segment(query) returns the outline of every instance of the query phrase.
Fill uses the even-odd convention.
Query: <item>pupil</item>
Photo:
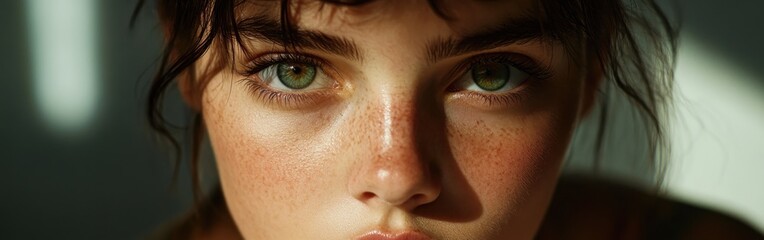
[[[290,67],[293,73],[297,75],[301,74],[302,70],[303,69],[299,66],[292,66]]]
[[[480,74],[484,76],[486,78],[490,79],[494,76],[492,76],[493,73],[494,72],[489,69],[484,69]]]
[[[509,68],[505,64],[497,63],[489,63],[476,66],[473,70],[473,80],[481,89],[489,91],[494,91],[500,89],[506,85],[509,79]]]

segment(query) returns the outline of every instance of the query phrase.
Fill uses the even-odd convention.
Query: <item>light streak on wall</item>
[[[97,105],[99,88],[96,56],[97,44],[96,37],[95,0],[27,0],[27,12],[32,53],[32,72],[34,93],[42,118],[49,127],[57,133],[69,135],[80,133],[92,122]]]
[[[676,76],[677,103],[678,116],[672,123],[672,142],[674,155],[666,189],[674,196],[724,211],[743,218],[764,232],[764,188],[760,187],[764,179],[764,107],[764,87],[760,78],[739,67],[722,54],[715,52],[713,47],[705,46],[689,35],[684,37],[678,56],[678,62]]]

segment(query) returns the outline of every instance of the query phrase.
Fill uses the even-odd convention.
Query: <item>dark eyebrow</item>
[[[486,50],[508,45],[535,40],[543,40],[545,36],[540,21],[532,18],[524,18],[522,19],[513,19],[494,27],[459,38],[446,38],[436,40],[427,44],[427,60],[432,63],[441,60],[441,59],[477,51]]]
[[[362,59],[359,49],[353,41],[341,37],[329,35],[318,31],[300,30],[292,28],[285,32],[280,22],[263,15],[256,15],[237,22],[237,27],[241,36],[283,46],[319,50],[349,58],[354,60],[361,61]],[[289,39],[285,38],[288,34]]]

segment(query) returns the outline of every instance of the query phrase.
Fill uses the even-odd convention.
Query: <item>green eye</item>
[[[277,65],[277,69],[276,73],[278,78],[282,84],[289,88],[294,89],[303,89],[309,86],[315,80],[316,76],[316,66],[308,64],[298,63],[281,63]]]
[[[473,66],[471,71],[473,82],[480,88],[487,91],[495,91],[500,89],[508,83],[510,79],[510,67],[505,64],[501,63],[484,63]]]

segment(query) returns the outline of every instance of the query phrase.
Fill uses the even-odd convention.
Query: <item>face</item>
[[[541,37],[533,21],[527,21],[534,1],[444,1],[444,8],[452,22],[437,16],[426,1],[378,1],[351,7],[309,2],[297,3],[293,9],[296,51],[287,51],[272,33],[281,29],[271,23],[279,18],[279,4],[267,1],[240,5],[240,18],[254,18],[260,28],[244,30],[244,44],[251,54],[236,54],[237,62],[212,74],[201,96],[201,109],[218,165],[221,183],[230,212],[242,235],[249,239],[354,239],[360,237],[398,237],[402,239],[532,239],[545,213],[573,130],[588,102],[586,71],[557,42]],[[211,64],[216,53],[210,50],[197,64]]]

